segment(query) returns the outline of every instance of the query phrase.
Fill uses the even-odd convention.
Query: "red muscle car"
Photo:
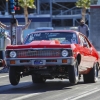
[[[86,37],[82,34],[76,31],[72,30],[51,30],[49,31],[40,31],[29,34],[22,45],[15,45],[7,46],[6,51],[6,58],[7,64],[9,67],[9,78],[10,82],[12,85],[16,85],[19,83],[20,77],[31,75],[33,83],[41,83],[46,81],[46,79],[50,79],[59,78],[69,79],[69,82],[74,84],[78,83],[79,79],[79,75],[83,75],[84,82],[87,83],[92,83],[97,81],[98,79],[98,75],[100,58],[97,51],[96,50]]]

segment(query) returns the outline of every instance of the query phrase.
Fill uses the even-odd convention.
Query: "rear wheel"
[[[36,75],[32,75],[32,79],[33,83],[45,83],[46,79],[41,76]]]
[[[69,66],[68,71],[69,79],[70,83],[75,84],[77,84],[79,76],[78,67],[78,63],[76,59],[74,66],[73,64],[73,66]]]
[[[9,70],[9,79],[11,84],[13,85],[17,85],[19,83],[20,79],[20,72],[19,74],[16,67],[10,67]]]
[[[93,67],[88,74],[84,74],[83,77],[85,83],[94,83],[98,81],[98,64],[96,62],[93,66]]]

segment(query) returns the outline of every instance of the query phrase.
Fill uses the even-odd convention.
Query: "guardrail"
[[[52,15],[70,15],[81,14],[81,9],[74,7],[73,8],[66,10],[54,10],[52,11]],[[40,11],[40,14],[50,14],[50,10],[43,10],[45,11]]]

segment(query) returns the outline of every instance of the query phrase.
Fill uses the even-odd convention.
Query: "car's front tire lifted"
[[[39,75],[32,75],[32,82],[35,83],[45,83],[46,79]]]
[[[19,83],[20,79],[20,74],[17,69],[17,68],[13,66],[9,68],[9,78],[11,85],[17,85]]]
[[[78,68],[78,64],[77,60],[76,60],[73,66],[69,66],[68,68],[68,72],[69,78],[70,83],[75,84],[79,83],[78,82],[79,76]]]

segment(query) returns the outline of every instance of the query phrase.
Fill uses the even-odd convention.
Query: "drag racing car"
[[[98,78],[98,74],[100,61],[100,58],[98,53],[94,47],[90,42],[82,33],[72,30],[48,30],[46,31],[40,31],[34,32],[28,35],[23,44],[24,45],[13,45],[7,46],[6,51],[6,58],[7,64],[9,67],[9,78],[10,82],[12,85],[16,85],[19,83],[20,79],[21,78],[26,76],[31,75],[33,84],[34,83],[42,83],[46,82],[47,79],[52,79],[56,78],[65,79],[69,79],[69,82],[73,84],[77,84],[79,80],[79,75],[83,75],[83,79],[85,83],[92,83],[97,82]]]

